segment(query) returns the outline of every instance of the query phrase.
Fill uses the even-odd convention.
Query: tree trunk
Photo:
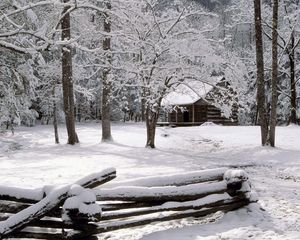
[[[295,43],[295,39],[294,32],[293,32],[291,37],[291,41],[289,54],[290,70],[290,76],[291,94],[291,106],[290,119],[290,123],[296,124],[297,122],[297,116],[296,112],[297,108],[297,95],[295,79],[295,49],[294,51]]]
[[[146,121],[145,112],[145,101],[144,96],[141,101],[141,120],[142,122]]]
[[[58,126],[57,115],[57,106],[55,98],[56,96],[55,92],[56,86],[56,84],[53,89],[53,94],[52,94],[54,99],[53,102],[53,125],[54,129],[55,143],[58,144],[59,144]]]
[[[278,16],[279,0],[274,0],[273,3],[273,19],[272,40],[272,92],[271,109],[270,130],[269,140],[272,147],[275,147],[275,132],[277,120],[277,109],[278,95],[277,91],[278,75],[278,31],[277,33],[278,27]]]
[[[261,142],[263,146],[268,145],[268,128],[267,115],[265,97],[265,90],[264,73],[264,69],[263,46],[262,32],[261,13],[261,1],[259,0],[254,0],[255,22],[255,30],[256,50],[256,54],[257,76],[257,103],[261,129]]]
[[[108,141],[112,140],[111,130],[110,115],[110,85],[108,82],[108,72],[104,72],[103,74],[102,93],[102,141]]]
[[[148,106],[146,110],[146,122],[147,134],[147,138],[146,147],[155,148],[155,140],[156,126],[159,114],[158,110],[155,112]]]
[[[110,81],[108,78],[110,72],[110,68],[106,67],[103,72],[102,93],[102,141],[111,141],[112,139],[111,131],[110,112],[110,90],[111,86]],[[109,65],[111,62],[111,40],[110,36],[107,35],[104,40],[103,43],[103,50],[106,51],[107,64]],[[111,26],[110,17],[108,13],[105,13],[104,26],[104,31],[108,33],[112,32],[111,31]],[[111,10],[111,4],[108,2],[106,6],[108,10]]]
[[[71,47],[68,45],[62,47],[62,77],[63,95],[64,109],[66,125],[68,136],[68,144],[74,145],[74,144],[79,142],[78,137],[76,133],[75,127],[74,104],[74,92],[73,88],[72,65],[72,58]],[[71,7],[65,7],[63,11],[64,16],[61,21],[62,35],[62,40],[70,40],[71,36],[70,21],[70,15],[68,11]],[[63,0],[65,4],[70,0]]]

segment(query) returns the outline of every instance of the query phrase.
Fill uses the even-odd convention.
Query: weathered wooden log
[[[76,230],[80,230],[80,239],[90,239],[91,234],[85,231],[85,227],[88,222],[93,221],[98,221],[101,219],[101,215],[102,211],[100,206],[96,202],[96,197],[94,193],[90,190],[82,188],[78,188],[71,191],[76,195],[69,198],[64,202],[62,209],[62,222],[60,225],[63,229],[63,236],[67,228],[71,228]],[[52,224],[54,223],[52,219]],[[47,224],[49,225],[49,220]],[[77,238],[79,239],[79,234]]]
[[[22,238],[45,239],[50,239],[48,240],[57,239],[65,239],[65,235],[69,232],[71,231],[76,234],[72,240],[78,239],[85,240],[94,240],[99,239],[95,236],[91,236],[94,235],[90,233],[83,230],[77,230],[73,225],[71,229],[69,225],[64,224],[61,220],[38,220],[33,222],[32,221],[31,225],[18,232],[11,233],[9,237],[16,238]],[[86,223],[81,225],[80,229],[84,229],[86,225],[87,224],[88,224],[88,229],[92,229],[92,227],[96,227],[96,225],[90,224]],[[36,226],[37,227],[39,227],[37,232]],[[51,229],[50,231],[48,230]]]
[[[67,224],[64,222],[59,218],[50,218],[52,219],[47,218],[43,218],[41,219],[35,220],[29,223],[27,227],[23,228],[27,231],[25,232],[30,232],[30,228],[34,227],[34,228],[38,227],[39,229],[39,230],[43,231],[43,229],[51,229],[55,230],[55,229],[59,230],[64,229],[79,229],[75,226],[81,225],[79,224],[84,225],[88,223],[86,222],[80,222],[76,225]],[[12,236],[13,233],[9,235],[9,237]],[[79,227],[80,230],[83,227]],[[21,231],[23,231],[22,229]]]
[[[130,186],[152,187],[165,186],[181,186],[198,183],[213,181],[219,181],[223,180],[223,175],[229,168],[218,168],[216,169],[212,169],[189,172],[159,176],[144,177],[130,180],[118,181],[113,181],[108,184],[109,187]]]
[[[162,204],[164,202],[157,202],[153,203],[145,202],[147,203],[139,202],[124,202],[108,203],[104,204],[100,202],[98,203],[101,205],[102,211],[109,211],[126,209],[133,208],[151,207],[153,206]],[[12,214],[17,213],[26,208],[30,206],[30,204],[24,203],[17,203],[17,205],[16,206],[16,202],[4,201],[0,201],[0,212],[5,213],[10,213]],[[61,215],[61,208],[56,208],[47,213],[46,216],[51,217],[60,217]]]
[[[48,233],[46,232],[42,233],[36,232],[32,232],[25,230],[23,231],[15,232],[9,237],[12,238],[19,238],[38,239],[55,240],[62,240],[62,233]]]
[[[0,223],[0,239],[7,235],[24,227],[34,220],[40,219],[53,209],[57,208],[64,201],[69,197],[70,197],[69,192],[71,185],[60,187],[56,189],[51,191],[47,196],[37,203],[29,207],[10,217],[6,220]],[[97,183],[99,186],[99,184],[107,182],[107,178],[112,179],[112,175],[115,176],[115,169],[108,169],[98,174],[94,174],[84,178],[76,182],[75,184],[79,184],[86,187],[93,186]]]
[[[109,168],[107,169],[97,173],[91,174],[86,177],[81,179],[74,183],[74,184],[82,186],[84,188],[95,188],[108,182],[116,178],[116,169],[114,168]]]
[[[47,217],[45,218],[40,219],[30,222],[30,224],[28,224],[28,227],[35,227],[55,229],[71,228],[73,228],[63,222],[61,218],[49,218]]]
[[[223,205],[210,208],[207,208],[199,210],[190,210],[179,212],[169,212],[161,214],[157,216],[148,216],[141,218],[130,220],[115,221],[101,224],[90,224],[86,225],[86,231],[89,231],[89,233],[94,235],[112,231],[128,228],[140,226],[148,224],[155,222],[169,221],[189,217],[201,217],[220,211],[226,212],[240,208],[248,204],[248,200],[243,200],[227,205]],[[66,236],[67,239],[71,239],[75,238],[78,233],[73,234],[71,230]]]
[[[64,224],[60,218],[56,218],[48,219],[50,218],[44,219],[44,218],[39,220],[30,222],[30,224],[29,225],[33,227],[58,228],[66,227],[69,225],[64,225]],[[0,213],[0,221],[5,221],[7,219],[11,216],[13,215],[9,214],[6,214]]]
[[[140,208],[156,206],[165,203],[163,202],[142,202],[123,202],[109,203],[105,203],[99,202],[99,203],[101,206],[103,212],[107,211],[111,211],[127,209],[136,208]]]
[[[248,180],[249,179],[247,173],[243,170],[235,169],[231,169],[227,171],[226,171],[224,175],[224,181],[226,182],[227,186],[227,193],[231,195],[232,196],[234,196],[240,193],[241,192],[250,192],[251,190],[251,186]]]
[[[124,201],[147,202],[166,201],[172,201],[174,198],[177,201],[186,201],[195,200],[211,194],[223,193],[227,191],[227,184],[224,180],[220,182],[206,183],[193,184],[185,186],[175,187],[177,186],[157,187],[119,187],[111,189],[96,189],[94,190],[97,196],[97,201],[107,201],[111,200]]]
[[[93,215],[84,214],[79,212],[78,209],[70,209],[64,214],[67,214],[70,219],[71,222],[70,223],[66,223],[66,226],[72,226],[72,228],[79,229],[82,225],[87,223],[91,221],[97,222],[102,220],[102,216],[101,213],[97,213]],[[76,227],[77,226],[79,227]]]
[[[0,200],[17,201],[17,202],[28,203],[35,203],[43,198],[44,194],[44,192],[42,188],[40,189],[25,189],[13,187],[0,186]]]
[[[0,201],[0,213],[8,213],[12,214],[17,213],[31,206],[31,204],[25,203],[16,202],[10,201]],[[61,215],[61,210],[58,206],[58,208],[52,209],[50,213],[49,211],[47,214],[48,217],[60,217]]]
[[[4,200],[13,201],[24,203],[35,203],[39,201],[44,197],[46,196],[48,192],[50,192],[53,187],[52,188],[48,186],[49,187],[38,189],[24,189],[13,187],[6,187],[0,186],[0,200]],[[85,188],[94,188],[114,179],[116,176],[116,171],[114,168],[110,168],[100,172],[92,174],[74,183],[75,184],[79,185]]]
[[[30,204],[26,203],[22,203],[10,201],[4,201],[0,200],[0,212],[5,213],[16,213],[30,206]]]
[[[244,194],[233,197],[231,197],[226,193],[224,194],[214,194],[197,200],[184,202],[167,202],[161,205],[152,207],[129,211],[120,211],[104,212],[100,220],[101,221],[116,219],[132,217],[144,215],[153,213],[169,211],[183,211],[192,209],[194,210],[198,210],[202,208],[205,208],[231,204],[243,200],[247,201],[247,200]]]
[[[64,240],[65,238],[61,230],[59,230],[55,232],[47,232],[45,229],[44,233],[42,228],[39,233],[34,231],[29,228],[25,228],[25,229],[19,232],[13,233],[11,236],[11,238],[20,238],[37,239],[56,240]],[[74,233],[76,233],[76,239],[85,240],[97,240],[98,238],[99,237],[93,236],[87,236],[83,233],[80,231],[76,231],[75,229]],[[84,236],[84,238],[81,237]]]
[[[62,208],[62,219],[65,224],[71,225],[73,229],[77,229],[84,233],[86,237],[91,234],[84,232],[84,228],[87,223],[91,221],[98,221],[101,219],[102,211],[100,205],[96,203],[96,196],[91,190],[83,189],[83,191],[76,194],[76,196],[67,199],[64,204]]]

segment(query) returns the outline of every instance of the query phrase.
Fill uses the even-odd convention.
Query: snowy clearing
[[[283,127],[278,127],[277,134],[278,147],[274,149],[260,147],[260,131],[258,127],[226,127],[211,125],[183,128],[158,128],[157,137],[157,149],[153,150],[144,148],[146,135],[144,124],[113,124],[113,131],[114,143],[100,143],[101,137],[100,126],[94,123],[78,125],[78,132],[81,142],[78,146],[65,145],[66,139],[62,137],[60,145],[55,145],[51,126],[39,126],[31,128],[18,128],[13,137],[10,133],[0,137],[0,161],[2,173],[0,179],[0,186],[32,188],[39,188],[45,185],[69,184],[86,175],[110,167],[115,167],[117,171],[117,179],[112,181],[111,185],[118,180],[126,180],[139,177],[178,173],[203,169],[222,167],[237,167],[245,169],[259,198],[259,204],[252,204],[248,207],[223,215],[218,213],[203,219],[187,219],[157,224],[148,225],[144,227],[103,234],[99,239],[150,240],[161,240],[170,239],[174,240],[261,239],[300,240],[300,148],[298,138],[300,134],[300,127],[295,126]],[[65,135],[65,131],[62,127],[60,135]]]

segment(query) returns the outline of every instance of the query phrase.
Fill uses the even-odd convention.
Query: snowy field
[[[65,145],[66,139],[61,136],[61,145],[55,145],[51,126],[39,126],[31,128],[18,128],[13,137],[10,133],[0,136],[0,164],[1,168],[0,185],[27,187],[39,187],[43,185],[70,183],[88,174],[109,167],[117,168],[118,180],[169,173],[173,173],[225,166],[239,167],[245,169],[249,175],[254,189],[257,193],[259,200],[258,204],[253,204],[243,209],[225,214],[217,213],[204,219],[188,219],[149,225],[145,227],[118,231],[103,235],[98,239],[123,240],[230,240],[249,239],[266,240],[300,240],[300,127],[295,126],[279,127],[277,131],[278,148],[274,149],[260,147],[259,127],[238,127],[206,126],[181,128],[158,128],[156,145],[157,149],[153,150],[144,148],[145,140],[145,127],[141,124],[113,124],[113,132],[114,144],[100,143],[101,137],[100,125],[94,124],[78,125],[78,133],[81,143],[76,146]],[[60,131],[61,135],[66,135],[63,127]]]

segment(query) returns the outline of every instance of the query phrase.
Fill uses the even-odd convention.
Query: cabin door
[[[189,122],[190,116],[188,115],[190,115],[188,111],[184,111],[183,114],[183,122]]]

